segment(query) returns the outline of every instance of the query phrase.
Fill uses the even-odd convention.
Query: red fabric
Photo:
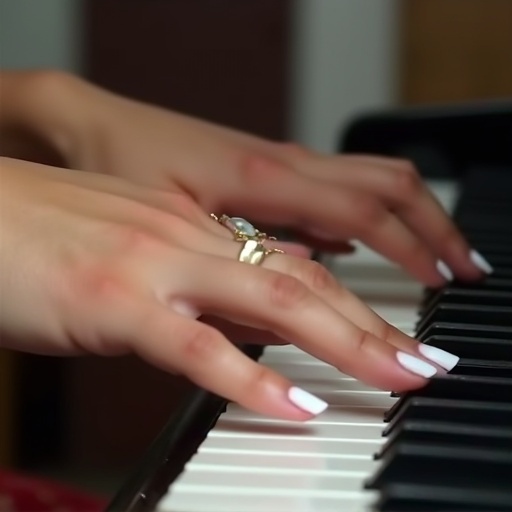
[[[47,480],[38,479],[18,474],[0,470],[0,512],[101,512],[106,507],[106,502],[78,491]]]

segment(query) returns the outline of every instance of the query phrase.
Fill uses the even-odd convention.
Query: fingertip
[[[326,410],[328,406],[327,402],[301,388],[293,386],[288,389],[288,399],[297,407],[301,410],[313,416],[317,416]]]
[[[262,394],[259,398],[253,393],[251,397],[251,403],[245,404],[248,408],[256,411],[262,414],[279,418],[284,420],[297,421],[307,421],[319,415],[326,410],[328,406],[327,402],[303,389],[287,381],[287,379],[276,374],[276,379],[267,383],[262,389]],[[255,398],[256,402],[252,402]],[[244,405],[242,401],[240,405]]]

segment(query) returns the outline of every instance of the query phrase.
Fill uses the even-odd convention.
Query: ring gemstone
[[[230,217],[230,221],[241,234],[248,236],[257,236],[257,231],[255,227],[245,219],[238,217]]]

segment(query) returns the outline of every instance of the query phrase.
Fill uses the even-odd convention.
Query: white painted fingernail
[[[448,352],[433,346],[423,344],[419,344],[419,351],[423,356],[437,364],[448,371],[452,370],[456,365],[460,358],[457,356]]]
[[[454,278],[454,276],[452,272],[445,262],[441,261],[443,260],[438,260],[436,264],[436,267],[439,273],[448,281],[452,281]]]
[[[476,266],[485,273],[490,274],[494,271],[492,267],[489,263],[480,253],[475,250],[471,250],[470,253],[470,259],[474,264]]]
[[[328,406],[328,404],[324,401],[304,390],[300,388],[296,387],[291,387],[288,392],[288,397],[291,402],[298,407],[303,410],[312,414],[317,415],[325,411]]]
[[[418,358],[407,353],[402,352],[398,351],[396,355],[398,361],[404,368],[413,373],[421,376],[426,378],[430,378],[434,376],[437,372],[435,367]]]

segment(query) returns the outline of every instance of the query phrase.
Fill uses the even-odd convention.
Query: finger
[[[291,420],[307,420],[324,410],[328,404],[296,387],[287,379],[266,367],[255,362],[241,352],[214,328],[174,313],[158,303],[137,304],[132,305],[126,313],[126,318],[130,320],[124,324],[127,328],[122,334],[127,337],[135,353],[152,364],[166,371],[181,373],[198,385],[216,394],[238,403],[256,412]]]
[[[366,193],[333,186],[327,183],[291,172],[285,171],[274,173],[272,185],[266,185],[265,192],[253,189],[254,194],[260,198],[259,213],[266,220],[270,215],[295,228],[309,230],[312,220],[324,231],[332,233],[342,239],[359,239],[375,250],[404,267],[414,276],[430,286],[437,287],[446,283],[446,277],[439,272],[437,259],[426,244],[413,233],[396,216],[392,214],[382,202]],[[246,204],[250,205],[251,198],[246,197]],[[282,194],[281,190],[286,190],[287,194]]]
[[[203,255],[189,255],[187,259],[189,267],[182,289],[175,292],[179,297],[192,303],[202,311],[216,316],[233,315],[248,325],[272,332],[281,338],[299,346],[313,355],[374,386],[398,390],[409,389],[423,385],[426,377],[437,373],[435,368],[413,357],[415,364],[422,368],[405,367],[403,363],[404,354],[385,341],[356,326],[312,292],[299,280],[289,275],[220,258],[205,260]]]
[[[309,247],[314,247],[317,251],[334,254],[353,254],[356,250],[356,246],[350,243],[351,242],[342,241],[331,235],[320,233],[316,230],[312,229],[307,232],[303,232],[297,231],[296,235],[298,239]],[[287,251],[284,251],[290,254],[292,254]]]
[[[315,168],[315,176],[319,179],[338,184],[352,187],[384,199],[388,202],[396,213],[434,252],[443,261],[453,270],[456,276],[462,279],[477,279],[490,270],[487,265],[482,265],[460,232],[431,191],[424,183],[414,166],[406,160],[365,156],[356,156],[348,155],[325,160]]]
[[[451,370],[457,364],[459,357],[439,349],[432,350],[427,346],[418,342],[385,321],[339,282],[333,278],[325,267],[315,261],[301,261],[284,255],[277,258],[267,258],[266,263],[267,268],[285,273],[298,279],[306,285],[312,292],[316,294],[341,314],[349,318],[354,324],[381,339],[386,341],[398,349],[419,357],[427,359],[445,370]]]
[[[294,242],[285,242],[268,240],[264,242],[265,246],[271,249],[277,249],[282,251],[290,255],[295,257],[309,259],[312,257],[313,251],[308,246]]]

